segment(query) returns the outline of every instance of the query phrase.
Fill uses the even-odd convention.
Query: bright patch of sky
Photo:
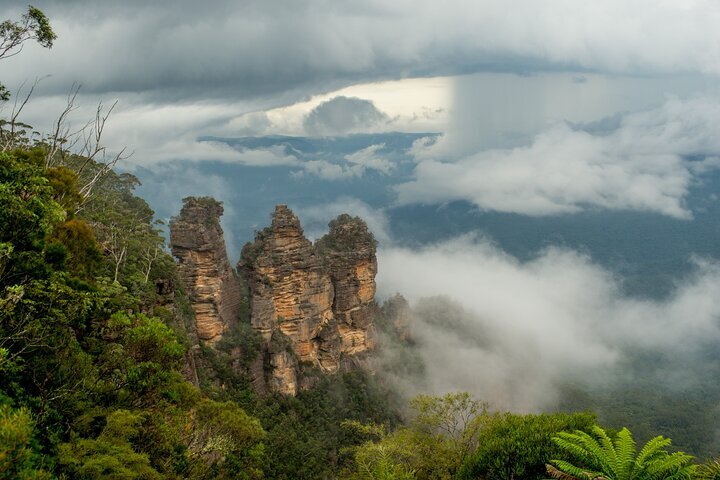
[[[451,77],[435,77],[431,78],[416,78],[360,84],[313,96],[308,100],[263,111],[250,112],[232,119],[226,126],[227,133],[237,132],[249,134],[302,135],[307,134],[303,125],[305,118],[321,104],[337,97],[358,98],[372,102],[377,109],[388,116],[388,121],[383,124],[369,126],[365,131],[437,132],[446,130],[450,120],[450,113],[453,103],[453,95],[455,79]]]

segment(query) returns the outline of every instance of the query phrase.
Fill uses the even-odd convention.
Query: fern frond
[[[654,438],[645,444],[638,455],[636,443],[629,429],[623,428],[612,441],[602,428],[595,426],[592,431],[594,437],[585,432],[560,433],[552,439],[560,448],[570,454],[579,466],[560,460],[551,460],[552,465],[558,472],[548,467],[548,473],[558,480],[585,480],[693,480],[698,467],[691,464],[692,456],[679,452],[670,454],[664,448],[671,444],[670,440],[660,436]],[[720,480],[720,461],[716,464],[717,470],[713,471],[712,466],[707,467],[709,478],[701,480]]]
[[[656,457],[658,453],[666,453],[660,450],[671,444],[671,440],[667,439],[662,436],[657,436],[648,441],[641,450],[635,461],[636,466],[642,468],[644,464]]]
[[[550,464],[546,464],[546,471],[550,477],[559,480],[584,480],[565,472],[561,470]]]
[[[702,465],[697,468],[697,478],[701,480],[720,480],[720,460],[716,459],[708,462]]]
[[[691,480],[698,477],[696,475],[698,465],[689,465],[684,467],[669,477],[665,477],[665,480]]]
[[[575,439],[581,447],[587,450],[592,457],[592,461],[588,462],[588,467],[597,470],[605,472],[615,478],[616,469],[614,467],[617,458],[614,448],[610,442],[609,447],[609,451],[606,451],[597,439],[582,431],[575,431]],[[597,426],[593,431],[596,435],[600,437],[600,441],[610,441],[605,432]]]
[[[593,434],[598,438],[594,441],[601,447],[604,454],[600,457],[604,459],[605,464],[603,467],[603,471],[607,472],[613,477],[617,477],[617,473],[619,468],[618,457],[615,448],[607,433],[604,429],[597,425],[595,425],[592,429]]]
[[[555,465],[556,469],[566,476],[571,479],[574,478],[578,480],[592,480],[603,475],[601,473],[590,471],[580,468],[568,462],[560,460],[550,460]],[[557,479],[561,477],[553,477]]]
[[[579,441],[574,434],[566,433],[562,432],[556,437],[552,438],[555,444],[562,449],[570,453],[583,463],[596,464],[595,460],[593,456],[585,447],[581,445]]]
[[[678,452],[667,455],[665,458],[659,459],[647,465],[644,472],[643,479],[648,480],[661,480],[682,471],[692,459],[693,457],[682,452]]]
[[[615,472],[615,478],[630,479],[633,477],[633,471],[635,466],[636,444],[630,432],[627,428],[623,428],[618,434],[615,440],[615,447],[617,454],[616,458],[617,460]]]

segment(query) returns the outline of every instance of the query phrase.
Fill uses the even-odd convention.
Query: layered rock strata
[[[170,221],[170,243],[172,254],[178,259],[178,272],[187,290],[195,315],[195,328],[199,339],[210,345],[214,345],[221,339],[224,332],[236,321],[241,300],[241,291],[238,278],[228,262],[223,232],[219,222],[224,209],[220,203],[209,197],[198,198],[190,197],[183,200],[184,204],[180,214]]]
[[[344,214],[329,223],[330,231],[316,243],[318,252],[326,259],[330,276],[335,292],[333,304],[333,313],[336,320],[341,340],[341,350],[344,354],[353,355],[365,352],[374,348],[373,321],[377,313],[377,307],[374,299],[376,291],[375,277],[377,273],[376,241],[363,220]]]
[[[258,233],[254,242],[245,245],[238,269],[246,276],[250,293],[251,324],[262,336],[269,373],[268,384],[271,389],[294,396],[303,384],[300,371],[301,365],[312,365],[327,373],[338,372],[342,361],[372,349],[374,345],[373,327],[376,262],[375,255],[375,241],[362,220],[344,215],[330,223],[331,232],[314,245],[306,238],[298,219],[286,205],[278,205],[273,215],[271,226]]]

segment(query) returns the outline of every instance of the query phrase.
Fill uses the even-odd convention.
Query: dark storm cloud
[[[216,97],[243,99],[273,96],[274,103],[289,103],[308,94],[369,80],[487,70],[527,71],[541,68],[568,68],[628,72],[664,72],[691,71],[717,74],[720,70],[720,34],[715,27],[720,16],[720,5],[710,2],[697,2],[689,6],[643,1],[574,2],[559,0],[545,2],[488,0],[484,1],[456,0],[446,3],[426,0],[382,2],[260,0],[197,2],[184,0],[107,2],[84,0],[47,0],[37,4],[50,18],[60,37],[51,53],[32,46],[19,56],[0,65],[0,74],[10,87],[34,76],[54,75],[43,87],[47,93],[63,93],[74,80],[82,82],[86,92],[134,92],[165,100]],[[0,8],[1,18],[16,18],[26,6],[18,1]]]
[[[290,103],[320,90],[328,90],[354,83],[358,80],[396,76],[396,65],[403,60],[390,52],[380,54],[365,30],[370,24],[373,9],[341,8],[329,2],[213,2],[209,5],[201,2],[125,2],[113,5],[108,2],[49,1],[39,5],[51,20],[59,38],[51,52],[29,45],[23,54],[0,66],[9,68],[1,74],[11,86],[34,76],[53,75],[43,85],[43,93],[65,93],[72,81],[82,82],[84,93],[143,93],[164,102],[192,98],[231,98],[242,99],[273,96],[272,104]],[[17,17],[23,10],[18,8],[8,12],[4,17]]]

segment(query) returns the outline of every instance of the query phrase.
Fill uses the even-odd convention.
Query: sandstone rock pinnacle
[[[228,261],[220,218],[223,213],[222,203],[208,197],[197,198],[190,197],[183,199],[184,205],[179,215],[170,221],[170,243],[172,254],[179,260],[178,269],[181,279],[186,287],[195,313],[197,337],[211,346],[221,339],[223,334],[236,320],[241,298],[241,294],[238,280]]]
[[[301,386],[299,366],[312,365],[327,373],[338,372],[343,361],[374,348],[373,327],[376,263],[374,239],[362,220],[344,215],[330,223],[331,232],[314,245],[305,237],[299,220],[287,206],[278,204],[273,215],[271,226],[257,233],[255,241],[244,246],[239,267],[248,281],[252,325],[262,336],[271,369],[269,385],[277,391],[294,395]]]

